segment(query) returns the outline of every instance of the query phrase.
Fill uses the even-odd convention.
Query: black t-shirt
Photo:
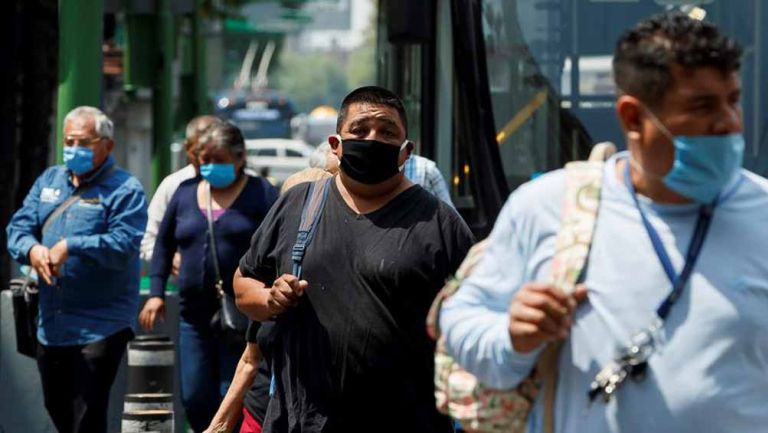
[[[257,373],[251,386],[244,398],[243,404],[252,416],[261,424],[263,424],[269,400],[269,391],[271,375],[266,358],[259,361]],[[260,323],[251,321],[246,332],[246,341],[249,343],[258,343],[257,337],[258,333],[261,329]]]
[[[266,352],[277,378],[275,394],[269,405],[264,426],[264,432],[365,432],[390,431],[428,433],[453,431],[450,421],[435,410],[433,379],[433,343],[426,334],[425,321],[429,306],[446,279],[458,266],[474,241],[472,234],[456,212],[419,186],[411,187],[374,212],[360,216],[348,207],[333,182],[317,229],[303,261],[303,278],[310,284],[298,306],[278,316],[269,336],[259,336],[260,347]],[[242,274],[270,285],[279,275],[292,272],[291,249],[295,242],[301,212],[309,184],[294,187],[278,200],[253,237],[251,247],[239,264]]]

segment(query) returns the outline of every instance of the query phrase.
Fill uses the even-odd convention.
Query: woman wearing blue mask
[[[240,258],[248,250],[251,237],[278,196],[277,192],[265,179],[244,174],[245,146],[241,132],[236,126],[226,123],[212,125],[200,141],[198,152],[200,175],[181,184],[171,200],[160,227],[152,258],[150,297],[139,316],[139,322],[146,331],[152,329],[158,317],[163,317],[165,284],[170,274],[173,256],[178,249],[182,257],[178,280],[180,301],[179,354],[182,399],[190,426],[196,432],[203,432],[226,392],[245,344],[244,335],[220,325],[220,296],[233,296],[232,279]],[[208,228],[212,226],[213,240]]]

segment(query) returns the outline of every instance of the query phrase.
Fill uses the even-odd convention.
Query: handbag
[[[440,334],[439,315],[443,302],[457,292],[463,280],[468,277],[482,256],[487,239],[472,247],[452,279],[447,282],[436,298],[428,313],[427,324],[428,334],[436,341],[434,378],[436,405],[439,411],[456,419],[468,433],[525,433],[529,413],[536,398],[543,390],[544,422],[544,433],[554,432],[554,400],[557,376],[556,367],[562,342],[550,343],[541,353],[532,372],[516,388],[504,390],[489,388],[480,383],[475,376],[463,369],[446,351],[445,337]],[[551,283],[568,293],[572,292],[584,269],[592,239],[600,200],[604,161],[616,151],[613,143],[599,143],[593,148],[588,161],[577,161],[566,164],[566,192],[561,219],[561,227],[557,235],[552,267]]]
[[[36,358],[37,347],[38,343],[37,336],[37,323],[39,300],[38,284],[35,280],[28,276],[24,278],[15,278],[10,280],[9,289],[12,294],[12,303],[16,338],[17,352],[23,355]],[[100,182],[108,177],[117,169],[113,166],[91,182],[76,189],[74,193],[55,208],[46,218],[41,229],[41,236],[51,226],[52,222],[60,216],[72,205],[79,200],[82,195]]]
[[[37,284],[29,277],[23,278],[15,278],[11,280],[9,286],[12,296],[12,302],[15,330],[17,353],[34,358],[35,359],[38,345],[37,336],[37,323],[39,296]]]
[[[224,287],[223,280],[221,275],[214,231],[212,211],[212,197],[210,184],[207,184],[207,195],[206,216],[208,227],[208,232],[215,273],[215,288],[220,307],[211,320],[211,324],[222,331],[234,331],[239,334],[245,334],[250,321],[247,316],[240,312],[233,297],[228,294],[224,291]]]

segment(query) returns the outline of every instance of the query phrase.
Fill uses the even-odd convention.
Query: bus
[[[594,142],[612,141],[621,149],[626,146],[614,112],[615,91],[611,69],[612,54],[619,35],[641,19],[673,8],[717,24],[725,33],[737,39],[745,49],[742,67],[744,133],[747,143],[744,166],[761,175],[768,175],[768,112],[760,81],[768,76],[768,41],[763,37],[764,23],[768,22],[768,4],[763,0],[437,0],[433,1],[381,0],[379,5],[377,55],[377,82],[401,95],[408,111],[411,139],[417,143],[420,154],[435,160],[449,184],[457,208],[478,237],[487,235],[510,191],[539,174],[562,167],[569,160],[585,158]]]
[[[230,121],[239,127],[245,139],[282,138],[291,138],[292,131],[291,126],[291,120],[295,114],[293,103],[286,97],[274,90],[261,90],[254,93],[247,93],[243,91],[234,91],[224,92],[216,98],[215,114],[223,119]]]

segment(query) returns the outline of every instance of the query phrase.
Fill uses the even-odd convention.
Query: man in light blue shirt
[[[680,433],[767,431],[768,422],[768,258],[763,249],[768,243],[768,180],[740,168],[743,149],[739,70],[741,50],[734,41],[721,35],[714,26],[672,12],[643,21],[620,38],[614,60],[614,75],[621,92],[616,109],[630,150],[615,156],[606,163],[600,208],[583,286],[573,295],[544,283],[548,280],[565,189],[565,172],[561,170],[542,176],[514,191],[498,218],[483,259],[455,296],[445,303],[440,322],[450,354],[489,387],[512,388],[529,374],[546,342],[565,339],[558,362],[558,382],[555,400],[555,431],[559,433],[671,432]],[[617,349],[626,348],[632,337],[659,319],[665,319],[659,330],[651,333],[655,346],[647,360],[646,376],[627,380],[611,393],[598,385],[594,402],[587,396],[599,372],[617,360]],[[529,431],[542,432],[542,403],[535,404]],[[671,293],[674,279],[684,280],[679,296],[667,302],[671,309],[659,308]],[[690,279],[681,274],[686,262],[692,265]],[[703,239],[702,248],[689,247],[692,238]]]
[[[133,334],[132,327],[138,306],[139,272],[139,247],[147,219],[145,195],[139,181],[124,170],[116,167],[111,153],[114,146],[112,122],[98,108],[78,107],[67,115],[64,122],[65,165],[50,167],[38,178],[25,198],[23,206],[13,216],[7,227],[9,253],[18,262],[29,265],[37,272],[40,296],[37,337],[39,341],[37,356],[46,407],[59,432],[103,432],[107,430],[106,420],[109,392],[127,343]],[[55,210],[70,198],[80,195],[56,217]],[[50,223],[44,228],[45,221],[50,217]]]
[[[442,175],[435,162],[427,158],[412,153],[406,162],[403,170],[406,177],[413,182],[421,186],[441,200],[452,207],[453,205],[445,180]]]

